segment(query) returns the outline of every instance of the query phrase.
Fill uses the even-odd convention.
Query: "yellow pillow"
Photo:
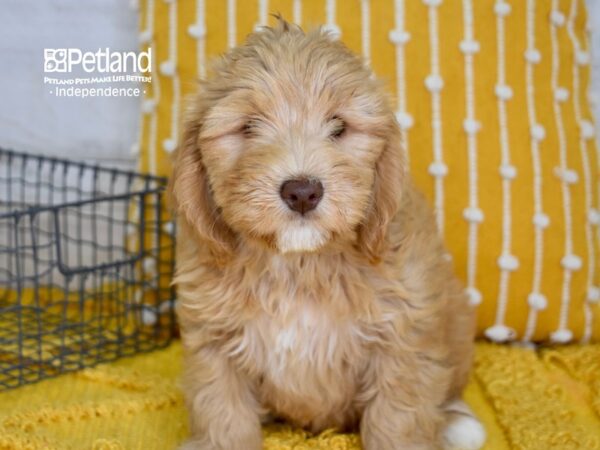
[[[584,0],[381,0],[377,1],[293,0],[141,0],[140,9],[142,47],[152,46],[155,66],[152,84],[143,103],[141,169],[160,174],[169,174],[169,153],[175,148],[183,96],[194,91],[196,78],[205,76],[208,60],[237,44],[258,25],[272,24],[274,11],[306,27],[323,24],[365,58],[395,97],[399,123],[406,131],[408,156],[413,177],[434,205],[439,226],[473,303],[479,304],[479,333],[495,341],[517,340],[562,342],[600,340],[599,278],[600,217],[598,171],[600,156],[595,146],[593,124],[586,98],[590,64]]]

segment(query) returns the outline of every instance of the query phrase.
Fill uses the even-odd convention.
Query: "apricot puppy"
[[[362,61],[321,29],[308,33],[280,19],[277,26],[252,34],[243,45],[222,56],[189,107],[180,146],[176,154],[170,189],[180,228],[177,253],[178,314],[185,351],[184,388],[193,436],[181,448],[200,450],[261,450],[261,423],[275,416],[317,433],[329,427],[360,430],[364,450],[461,448],[478,449],[486,438],[484,430],[460,398],[472,360],[474,315],[447,259],[429,207],[406,174],[400,133],[385,92]]]

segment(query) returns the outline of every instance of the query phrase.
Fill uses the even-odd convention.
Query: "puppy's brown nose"
[[[280,191],[280,195],[289,208],[302,214],[315,209],[322,198],[323,194],[323,186],[321,182],[317,180],[299,179],[293,179],[284,182],[281,187]]]

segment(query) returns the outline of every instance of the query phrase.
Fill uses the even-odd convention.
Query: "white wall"
[[[137,50],[137,12],[130,8],[130,0],[0,0],[0,146],[28,151],[69,156],[77,158],[93,158],[120,164],[130,163],[134,160],[129,149],[136,140],[139,98],[108,98],[100,99],[58,98],[51,96],[43,82],[43,47],[79,47],[90,50],[107,47],[123,51]],[[600,119],[600,0],[588,0],[590,22],[596,31],[593,39],[594,69],[594,90],[599,100],[595,106],[596,117]]]
[[[130,164],[134,159],[129,149],[135,141],[138,125],[139,98],[126,97],[85,99],[77,98],[57,98],[48,92],[52,89],[43,83],[43,48],[75,47],[90,51],[107,47],[116,51],[137,51],[137,12],[129,7],[129,0],[0,0],[0,146],[31,152],[67,156],[78,159],[97,159],[116,164]]]

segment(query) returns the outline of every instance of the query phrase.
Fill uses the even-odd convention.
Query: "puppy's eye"
[[[256,127],[256,123],[251,120],[246,122],[240,130],[242,134],[246,137],[252,137],[255,135]]]
[[[339,138],[345,133],[346,129],[346,122],[338,116],[333,116],[330,122],[331,122],[333,127],[331,133],[330,132],[330,137],[335,139]]]

